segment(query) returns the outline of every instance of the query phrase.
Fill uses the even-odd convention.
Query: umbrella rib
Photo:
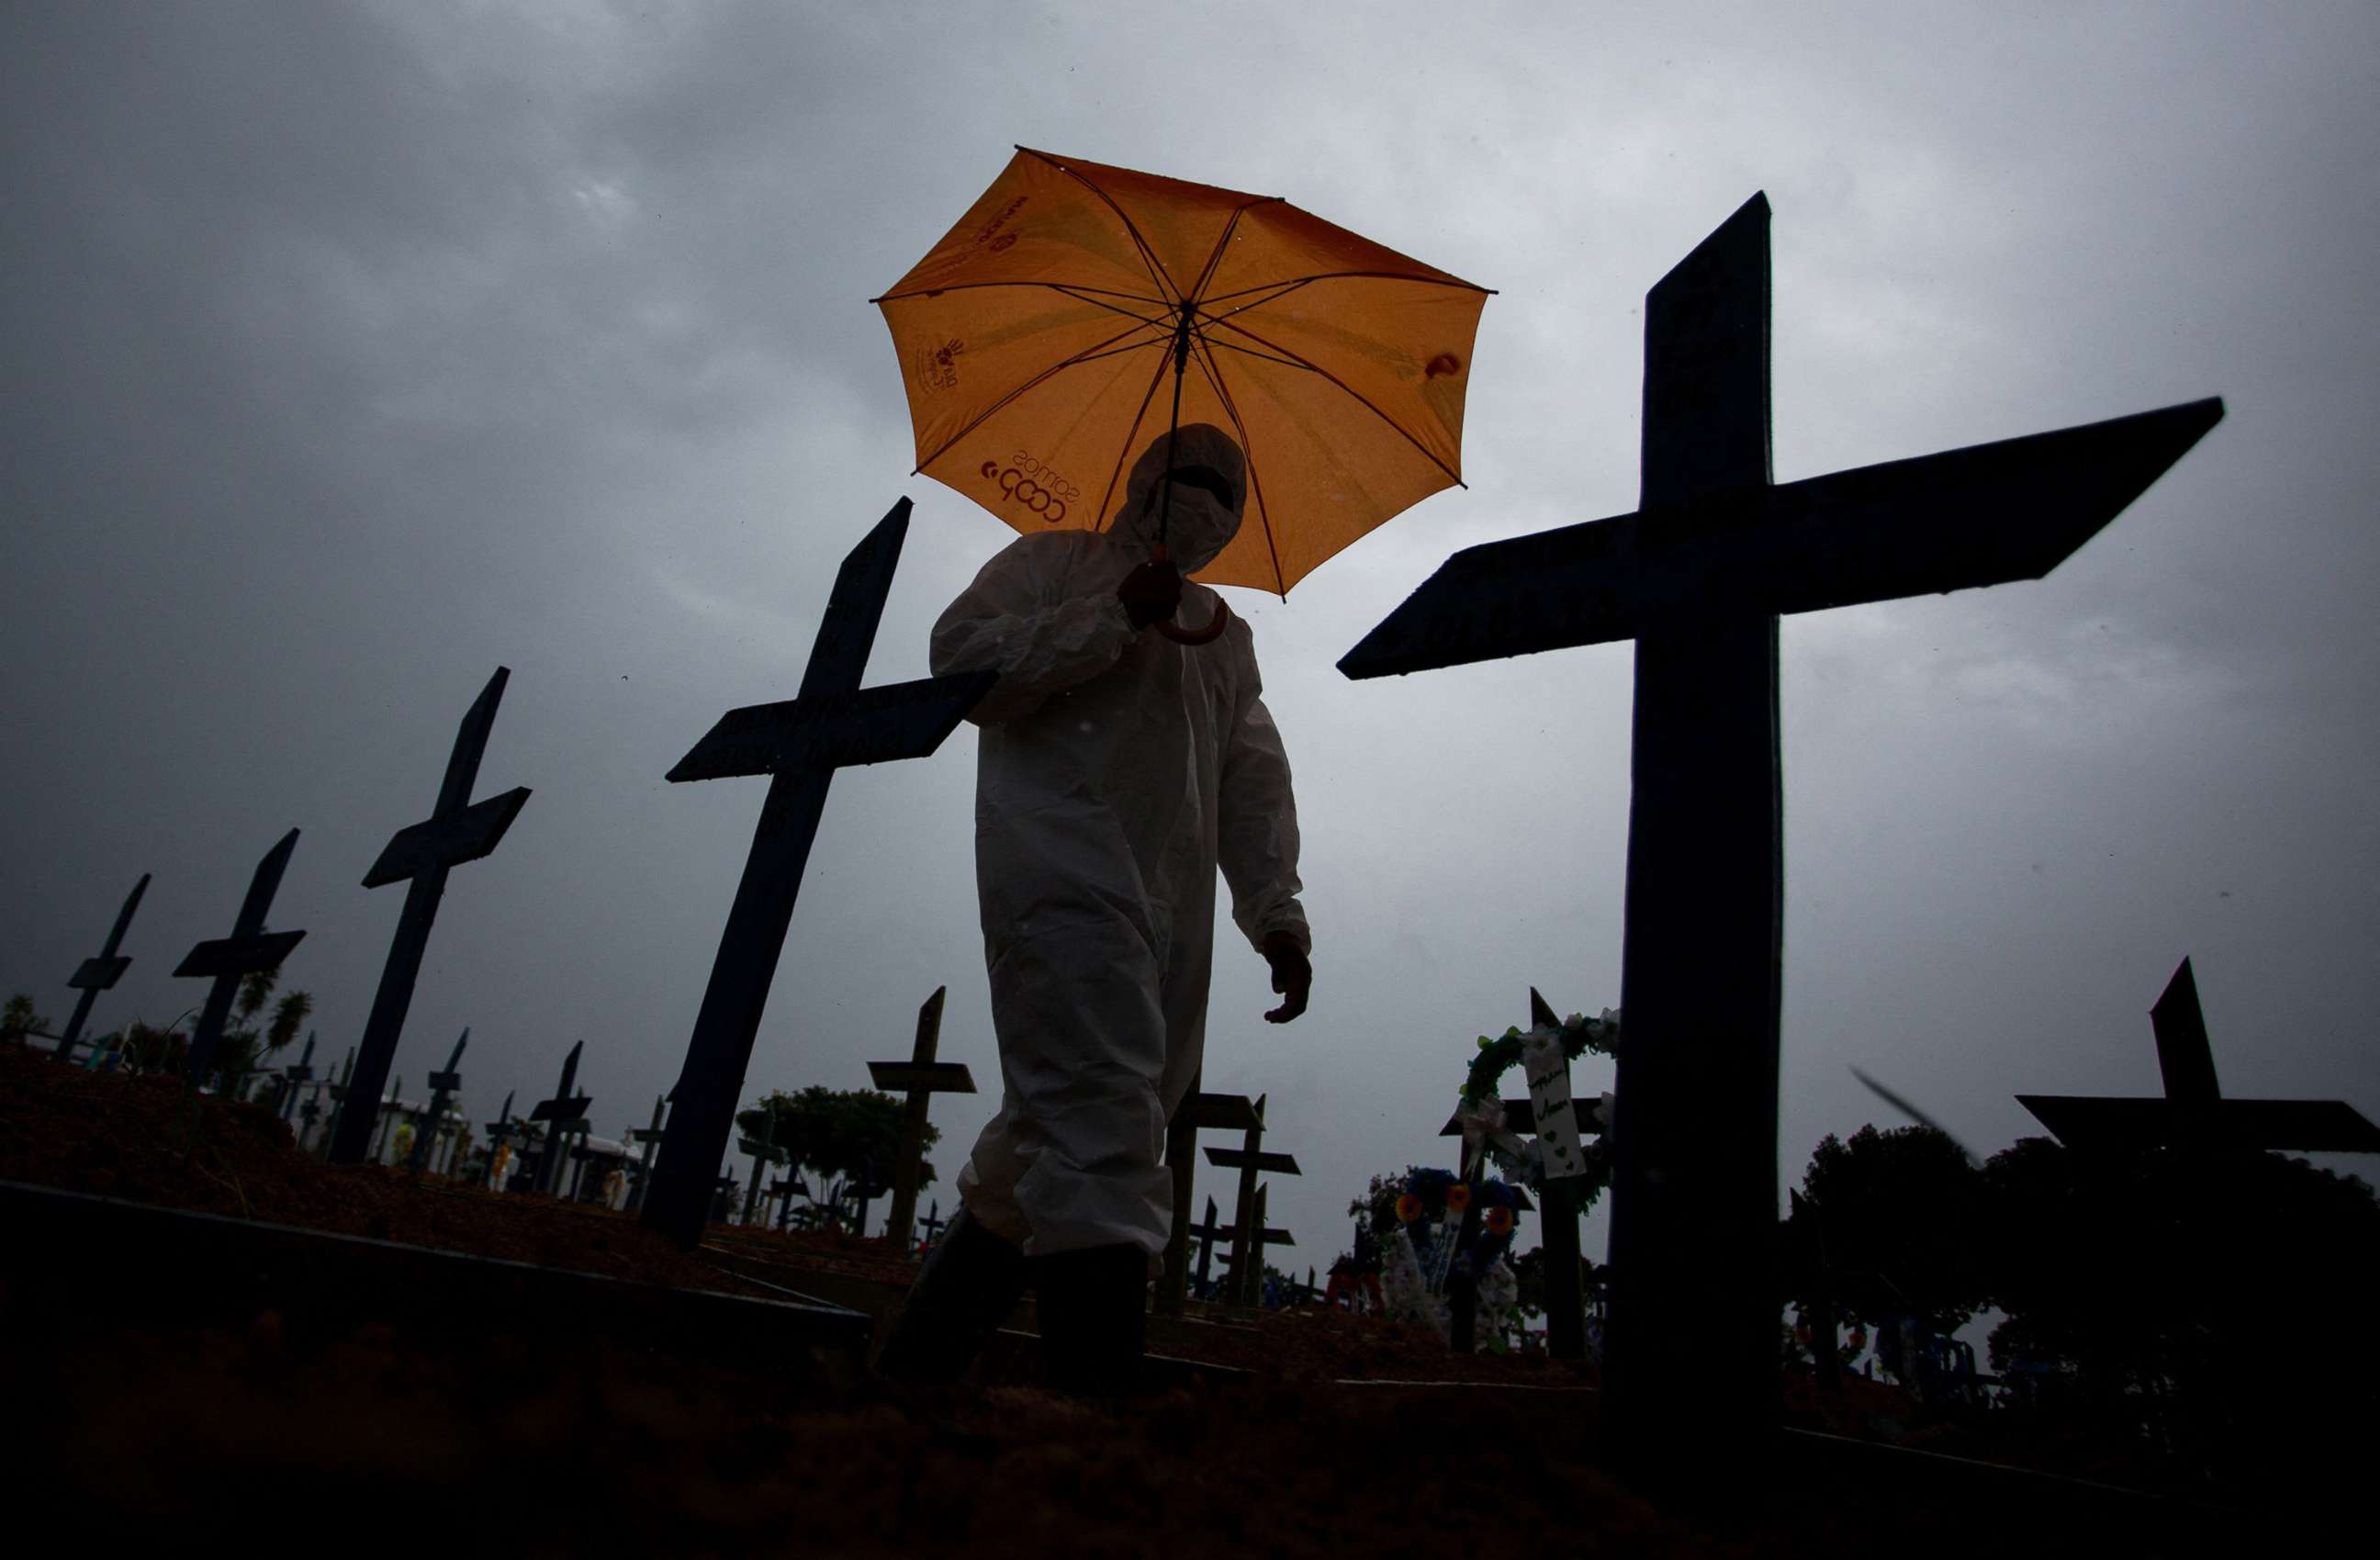
[[[1161,316],[1156,317],[1146,316],[1076,290],[1069,284],[1042,284],[1063,295],[1099,308],[1139,320],[1143,323],[1156,328],[1169,331],[1173,328],[1172,321]]]
[[[1285,366],[1312,370],[1312,364],[1286,357],[1279,357],[1234,343],[1213,342],[1209,340],[1208,345]]]
[[[1408,441],[1459,486],[1468,488],[1459,475],[1385,411],[1329,370],[1242,327],[1226,320],[1215,320],[1222,328],[1245,335],[1297,364],[1315,372],[1371,412]]]
[[[1020,148],[1079,182],[1095,194],[1123,222],[1126,231],[1160,289],[1173,296],[1169,307],[1178,307],[1182,294],[1130,217],[1114,199],[1086,175],[1046,153]]]
[[[1268,553],[1275,571],[1278,592],[1285,602],[1287,587],[1262,490],[1255,454],[1245,426],[1237,410],[1236,404],[1223,381],[1219,360],[1212,359],[1212,344],[1194,331],[1194,338],[1208,350],[1199,364],[1239,436],[1248,476],[1250,494],[1254,499],[1266,538]]]
[[[1134,332],[1128,328],[1043,369],[994,402],[931,452],[920,458],[913,471],[918,472],[1016,399],[1065,369],[1107,354],[1104,350]],[[1164,345],[1163,337],[1135,345]]]
[[[1109,503],[1113,495],[1116,482],[1131,452],[1138,429],[1171,359],[1170,354],[1160,358],[1125,437],[1119,444],[1119,453],[1098,511],[1098,524],[1103,526],[1108,524]]]
[[[1219,314],[1204,308],[1200,310],[1206,319],[1220,320],[1250,308],[1272,302],[1307,285],[1312,279],[1303,279],[1278,284],[1265,297],[1256,298]],[[1235,297],[1245,296],[1245,291],[1260,291],[1264,289],[1249,289],[1228,296]],[[1202,300],[1209,304],[1216,300]]]
[[[1325,280],[1361,279],[1400,281],[1447,286],[1494,296],[1498,290],[1443,275],[1422,275],[1402,272],[1361,271],[1318,273],[1254,285],[1199,300],[1210,305],[1277,286],[1301,285]]]
[[[1165,299],[1111,289],[1097,288],[1082,284],[1014,280],[948,284],[941,286],[915,288],[885,295],[868,300],[874,305],[921,297],[929,297],[949,291],[1007,287],[1038,287],[1103,295],[1153,305],[1162,308],[1170,308]]]
[[[1279,203],[1280,198],[1258,197],[1249,200],[1233,209],[1226,224],[1190,293],[1188,301],[1195,307],[1200,295],[1214,274],[1243,214],[1256,204]]]

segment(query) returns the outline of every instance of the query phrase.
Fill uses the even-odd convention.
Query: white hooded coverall
[[[969,718],[979,726],[976,851],[980,910],[1003,1087],[1002,1107],[978,1138],[956,1185],[974,1218],[1033,1255],[1124,1243],[1143,1249],[1155,1276],[1172,1218],[1171,1176],[1161,1166],[1166,1127],[1202,1063],[1218,865],[1232,888],[1233,921],[1254,946],[1279,931],[1310,949],[1297,873],[1299,840],[1286,754],[1263,700],[1249,627],[1236,617],[1215,643],[1189,647],[1133,626],[1115,589],[1151,552],[1158,521],[1152,496],[1168,465],[1161,435],[1133,468],[1123,505],[1107,532],[1057,531],[1024,536],[990,560],[934,625],[929,656],[934,673],[996,668],[1002,680]],[[1168,550],[1185,576],[1211,560],[1237,531],[1241,516],[1203,490],[1177,482],[1171,497]],[[1214,467],[1245,501],[1244,460],[1228,434],[1196,423],[1180,429],[1172,466]],[[1176,623],[1203,627],[1220,605],[1211,589],[1185,584]]]

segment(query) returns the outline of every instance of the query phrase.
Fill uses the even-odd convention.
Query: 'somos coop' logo
[[[1020,449],[1005,468],[996,460],[985,460],[979,468],[980,476],[998,484],[1005,502],[1022,503],[1051,526],[1063,523],[1070,504],[1080,500],[1080,488],[1059,476],[1054,470]]]
[[[920,383],[931,390],[943,391],[954,388],[958,383],[957,359],[965,351],[964,340],[953,338],[939,346],[929,345],[919,349],[916,360],[916,377]]]

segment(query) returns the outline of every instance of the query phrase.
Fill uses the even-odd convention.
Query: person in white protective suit
[[[1219,597],[1181,578],[1213,559],[1239,529],[1246,494],[1241,449],[1220,429],[1192,424],[1157,439],[1136,462],[1109,529],[1025,535],[990,561],[934,625],[930,662],[936,674],[990,668],[1002,678],[969,718],[979,726],[977,876],[1004,1096],[957,1179],[964,1207],[928,1258],[879,1364],[893,1379],[948,1382],[962,1374],[1026,1285],[1034,1288],[1052,1381],[1072,1390],[1112,1393],[1126,1385],[1140,1351],[1147,1281],[1159,1273],[1172,1215],[1171,1175],[1161,1162],[1168,1120],[1190,1091],[1202,1059],[1219,865],[1231,889],[1232,922],[1271,965],[1279,1023],[1305,1011],[1311,981],[1289,764],[1261,692],[1250,630],[1235,618],[1212,644],[1179,644],[1152,628],[1179,611],[1194,625],[1222,611]],[[1161,505],[1172,562],[1153,560]]]

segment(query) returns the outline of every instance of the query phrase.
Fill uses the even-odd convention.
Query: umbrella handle
[[[1204,628],[1192,630],[1168,621],[1158,621],[1152,624],[1160,635],[1177,643],[1192,646],[1204,646],[1219,638],[1228,626],[1232,615],[1228,603],[1219,597],[1214,616]],[[1166,545],[1160,539],[1152,550],[1152,562],[1170,562]]]
[[[1232,615],[1229,604],[1219,598],[1216,611],[1210,623],[1203,628],[1192,630],[1166,621],[1160,621],[1153,625],[1162,635],[1177,643],[1194,646],[1206,645],[1220,637],[1228,626]]]

